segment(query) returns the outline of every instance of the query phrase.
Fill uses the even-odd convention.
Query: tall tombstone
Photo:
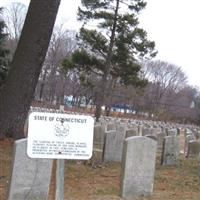
[[[167,129],[167,135],[170,136],[177,136],[177,129]]]
[[[93,154],[91,160],[91,161],[98,162],[102,162],[103,154],[104,145],[105,139],[105,127],[102,125],[96,125],[94,126],[94,130],[93,147]]]
[[[184,154],[186,158],[188,154],[188,148],[190,140],[191,141],[195,141],[195,138],[193,134],[189,134],[191,135],[186,135],[185,137],[184,150]]]
[[[94,140],[93,144],[94,142],[94,148],[97,148],[102,150],[103,149],[104,139],[105,134],[104,127],[101,125],[95,125],[94,128],[94,135],[93,142]]]
[[[108,123],[106,127],[106,131],[116,130],[116,124],[114,123]]]
[[[143,127],[142,136],[149,135],[153,133],[153,129],[149,127],[145,127],[144,129]]]
[[[137,136],[133,136],[135,137],[130,137],[125,139],[123,153],[122,164],[121,189],[120,193],[123,198],[131,198],[139,196],[146,196],[151,195],[153,191],[154,179],[155,168],[156,158],[156,154],[157,142],[154,140],[147,137]]]
[[[10,185],[9,189],[8,200],[24,200],[22,199],[31,200],[46,200],[48,197],[49,186],[51,178],[52,164],[52,160],[48,159],[32,159],[28,157],[26,152],[27,148],[27,139],[20,139],[15,142],[14,151],[12,170]]]
[[[167,136],[164,138],[163,147],[162,156],[161,160],[161,164],[164,165],[174,165],[178,164],[179,150],[179,142],[178,137],[174,136]]]
[[[156,145],[158,145],[158,149],[161,150],[162,150],[164,137],[166,136],[165,133],[161,132],[159,133],[157,133],[157,140],[158,144]]]
[[[110,131],[106,131],[105,134],[105,140],[103,152],[103,161],[111,161],[115,160],[114,157],[115,157],[114,153],[115,155],[115,141],[114,143],[116,135],[116,130],[112,130]]]
[[[192,140],[193,141],[189,141],[188,146],[186,157],[188,158],[191,157],[199,157],[200,155],[200,142]]]
[[[103,155],[103,160],[106,161],[110,161],[121,162],[122,157],[123,145],[125,137],[126,131],[126,125],[122,124],[118,124],[120,125],[117,125],[117,129],[116,130],[108,131],[106,132],[105,139],[105,145]]]
[[[138,130],[136,129],[128,129],[127,128],[125,137],[127,138],[128,137],[137,136],[138,134]]]

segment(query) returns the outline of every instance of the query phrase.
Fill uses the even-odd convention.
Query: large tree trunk
[[[23,130],[24,123],[28,113],[32,99],[33,99],[35,89],[48,47],[54,25],[56,17],[60,2],[60,0],[31,0],[28,12],[19,42],[13,60],[11,64],[11,69],[9,74],[5,85],[0,92],[0,138],[7,136],[11,136],[15,138],[20,138],[24,137]]]

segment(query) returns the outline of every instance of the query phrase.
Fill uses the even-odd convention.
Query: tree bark
[[[10,136],[16,139],[24,137],[23,128],[30,106],[32,100],[34,96],[34,93],[39,76],[46,54],[51,36],[55,21],[60,2],[60,0],[31,0],[25,22],[19,42],[14,56],[11,65],[11,69],[6,82],[4,86],[0,92],[0,138]]]

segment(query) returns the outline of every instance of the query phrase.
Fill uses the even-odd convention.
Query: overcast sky
[[[156,58],[161,60],[166,61],[181,67],[188,77],[190,86],[191,85],[200,87],[200,49],[200,22],[199,24],[200,16],[200,0],[146,0],[147,6],[142,12],[139,17],[142,27],[147,31],[148,35],[151,40],[155,41],[158,54]],[[59,22],[61,21],[66,22],[68,29],[77,29],[76,14],[78,5],[81,0],[61,0],[61,3],[58,16]],[[4,5],[11,2],[21,2],[28,5],[29,0],[0,0],[0,6]]]

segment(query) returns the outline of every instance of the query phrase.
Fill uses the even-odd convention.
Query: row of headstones
[[[134,137],[129,137],[125,139],[123,150],[122,159],[122,169],[121,192],[121,196],[125,198],[129,198],[142,195],[142,196],[151,195],[153,192],[155,166],[157,142],[156,142],[155,138],[151,138],[138,136],[132,136]],[[162,159],[161,163],[164,165],[174,165],[178,164],[179,146],[178,136],[172,135],[174,136],[166,136],[164,139],[163,146]],[[199,152],[200,143],[197,143],[197,141],[189,142],[189,144],[192,144],[187,147],[194,150],[190,150],[192,154],[199,157],[200,151]]]
[[[131,196],[148,195],[152,194],[153,188],[155,166],[156,152],[157,142],[147,137],[138,136],[136,137],[130,137],[125,140],[123,154],[123,160],[121,186],[121,197],[127,198]],[[33,200],[44,200],[48,198],[48,194],[51,177],[52,167],[52,159],[37,159],[29,158],[26,153],[27,143],[27,139],[22,139],[15,142],[13,163],[11,179],[8,200],[20,200],[24,199]]]
[[[148,195],[152,193],[153,189],[155,166],[155,162],[157,147],[156,137],[132,136],[125,137],[122,145],[121,140],[113,130],[107,131],[106,135],[110,139],[105,141],[114,141],[113,145],[108,143],[108,147],[104,146],[106,152],[106,148],[110,148],[110,151],[117,151],[113,153],[109,153],[111,158],[116,162],[121,156],[122,166],[121,193],[121,197],[127,198],[131,196]],[[8,200],[35,199],[47,199],[52,167],[52,160],[46,159],[30,159],[26,153],[26,138],[15,142],[12,176],[9,192]],[[169,165],[177,163],[178,153],[177,146],[178,148],[178,140],[176,135],[164,137],[164,147],[162,164]],[[122,133],[125,128],[123,125],[119,124],[117,129],[119,133]],[[122,153],[117,153],[119,149],[121,149]],[[127,134],[130,134],[130,130],[128,130]],[[118,134],[122,136],[123,134]]]
[[[126,197],[142,195],[147,195],[152,194],[153,188],[155,165],[157,142],[153,139],[147,137],[137,136],[125,138],[122,158],[122,168],[121,191],[121,196],[126,198]],[[14,163],[12,175],[12,179],[10,189],[10,194],[8,199],[40,199],[45,199],[48,194],[48,187],[50,180],[52,164],[52,160],[44,159],[32,159],[28,158],[25,152],[26,150],[26,139],[16,142]],[[174,136],[169,136],[167,137],[171,138]],[[167,162],[170,160],[168,158]]]
[[[141,129],[141,127],[133,129],[127,129],[127,126],[124,124],[107,124],[106,128],[99,125],[95,126],[94,136],[94,140],[95,144],[102,144],[98,146],[102,149],[102,157],[103,161],[115,161],[122,162],[122,170],[121,191],[121,195],[126,198],[141,195],[147,195],[152,193],[153,189],[153,185],[155,165],[155,160],[159,147],[157,147],[157,142],[162,149],[161,164],[164,165],[177,165],[179,160],[179,141],[180,129],[165,129],[168,130],[164,132],[160,129]],[[194,144],[193,140],[188,147],[189,153],[194,152]],[[197,152],[199,157],[200,148],[195,147]],[[143,136],[136,136],[141,135]]]
[[[200,148],[199,145],[200,132],[198,130],[186,129],[175,128],[171,129],[165,127],[160,128],[160,127],[155,128],[145,127],[141,125],[135,125],[116,123],[109,123],[107,124],[105,123],[100,125],[96,125],[94,129],[94,145],[95,149],[99,149],[103,153],[102,157],[106,160],[116,161],[120,161],[123,147],[123,140],[128,137],[133,136],[145,136],[153,138],[158,141],[158,146],[157,151],[161,153],[164,151],[163,147],[166,147],[165,143],[170,143],[168,138],[164,138],[167,136],[175,136],[174,140],[178,140],[181,132],[185,135],[185,147],[184,152],[187,158],[188,156],[196,153],[198,157],[198,152]],[[176,148],[176,152],[179,152],[178,145],[176,145],[179,141],[174,141]],[[166,145],[169,146],[171,145]]]
[[[116,122],[124,123],[128,123],[134,125],[142,125],[148,128],[152,128],[151,127],[155,128],[159,127],[162,128],[166,127],[169,129],[178,128],[176,127],[183,128],[198,129],[200,128],[194,125],[186,125],[174,123],[168,122],[159,121],[145,120],[141,120],[126,118],[121,118],[107,117],[103,116],[99,119],[102,123],[109,122],[118,123]],[[32,111],[39,112],[44,112],[57,113],[74,114],[80,114],[82,115],[83,113],[74,112],[68,111],[66,111],[63,105],[62,106],[61,104],[59,109],[48,108],[38,107],[30,107],[30,112],[34,112]]]
[[[162,148],[162,165],[172,165],[177,164],[179,152],[178,145],[178,139],[177,135],[179,134],[177,129],[168,129],[157,127],[153,127],[146,125],[146,128],[140,124],[137,127],[135,123],[121,124],[119,120],[117,124],[105,123],[100,126],[99,125],[95,126],[94,133],[94,147],[98,149],[102,150],[102,155],[103,161],[122,161],[121,195],[123,198],[141,195],[148,195],[152,193],[153,189],[155,162],[157,146]],[[9,199],[46,199],[48,194],[48,189],[51,175],[52,161],[45,159],[29,159],[26,155],[26,141],[20,141],[22,142],[19,146],[15,148],[15,157],[9,195]],[[44,178],[43,169],[47,172]],[[27,171],[22,165],[27,167]],[[23,180],[18,178],[23,176]],[[191,140],[187,143],[190,144]],[[24,181],[25,178],[28,181]],[[37,187],[42,185],[43,187]]]
[[[159,128],[142,128],[142,126],[136,127],[136,126],[131,128],[126,125],[128,124],[107,124],[106,126],[104,125],[96,125],[94,128],[94,150],[98,149],[102,153],[102,157],[103,161],[121,161],[122,157],[122,154],[124,139],[133,136],[146,136],[151,138],[157,141],[158,142],[158,146],[157,150],[161,152],[162,152],[163,146],[163,141],[165,141],[165,137],[168,136],[177,136],[177,131],[175,130],[169,131],[163,130]],[[166,141],[168,141],[167,138]]]

